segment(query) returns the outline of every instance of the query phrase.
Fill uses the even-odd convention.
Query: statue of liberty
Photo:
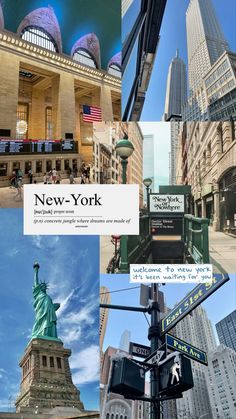
[[[39,282],[38,276],[38,272],[40,267],[37,261],[34,265],[34,282],[33,291],[34,301],[35,317],[35,321],[32,332],[31,339],[36,338],[46,339],[53,340],[60,340],[57,336],[57,326],[56,328],[57,320],[56,311],[59,309],[60,305],[59,303],[53,303],[51,297],[47,294],[47,290],[48,286],[46,282]]]

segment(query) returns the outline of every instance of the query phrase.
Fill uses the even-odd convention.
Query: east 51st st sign
[[[212,281],[213,282],[201,284],[197,286],[163,319],[161,323],[161,330],[162,334],[166,333],[171,329],[182,319],[201,303],[216,290],[226,282],[229,280],[228,275],[224,276],[220,274],[214,274]]]

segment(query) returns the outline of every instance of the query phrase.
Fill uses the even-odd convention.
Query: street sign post
[[[170,330],[182,319],[220,287],[229,280],[228,275],[214,274],[212,282],[208,283],[203,283],[198,285],[172,310],[170,312],[166,317],[162,319],[161,324],[161,333],[162,335],[166,333]]]
[[[144,362],[149,364],[151,365],[158,364],[161,360],[162,359],[164,354],[165,354],[165,351],[161,350],[157,350],[153,352],[149,357],[144,360]]]
[[[148,357],[151,353],[151,348],[147,346],[132,342],[130,342],[129,350],[129,354],[135,356],[139,357],[144,358]]]
[[[205,365],[208,365],[207,358],[207,356],[205,352],[186,342],[172,335],[168,334],[165,335],[166,339],[166,343],[167,347],[174,350],[182,353],[186,356],[196,361]]]

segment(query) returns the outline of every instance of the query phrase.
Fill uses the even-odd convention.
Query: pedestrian
[[[57,178],[56,184],[60,184],[61,182],[61,175],[59,174],[58,173]]]
[[[55,168],[52,170],[52,178],[54,185],[56,183],[57,177],[57,172]]]
[[[28,176],[30,180],[30,184],[34,183],[33,182],[33,175],[31,167],[28,172]]]
[[[49,171],[48,176],[48,182],[46,183],[51,184],[52,184],[52,171]]]
[[[19,201],[23,200],[22,199],[22,193],[23,185],[23,181],[22,177],[18,177],[16,183],[17,194],[15,195],[15,199],[16,201],[19,196]]]
[[[74,176],[72,172],[71,173],[69,177],[70,183],[71,184],[75,183],[74,182]]]
[[[43,178],[44,184],[47,184],[48,182],[48,180],[47,173],[44,173],[44,177]]]

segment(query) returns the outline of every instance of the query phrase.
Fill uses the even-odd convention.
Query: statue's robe
[[[56,323],[57,319],[55,311],[57,310],[58,306],[57,304],[54,305],[50,296],[45,292],[41,290],[40,284],[34,286],[33,291],[34,301],[35,299],[34,306],[36,315],[35,322],[33,328],[32,334],[32,338],[40,336],[45,336],[57,338],[57,334]]]

